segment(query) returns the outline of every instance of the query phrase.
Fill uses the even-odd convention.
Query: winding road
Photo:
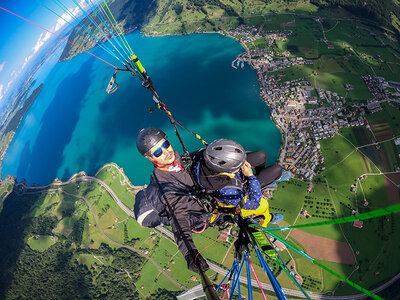
[[[22,186],[27,190],[36,190],[37,192],[41,192],[46,189],[56,186],[60,187],[77,182],[95,182],[104,188],[123,211],[128,215],[134,218],[134,213],[124,204],[120,200],[111,188],[103,181],[95,177],[85,175],[79,177],[73,176],[70,180],[63,182],[54,182],[48,185],[42,186],[28,186],[23,183],[16,183],[15,186]],[[187,288],[178,282],[167,273],[149,256],[144,253],[144,252],[127,245],[121,244],[108,237],[100,226],[92,204],[84,197],[66,192],[59,188],[54,190],[60,190],[65,194],[69,196],[78,198],[86,202],[92,213],[96,222],[97,226],[104,237],[112,243],[116,245],[130,250],[142,256],[151,262],[164,275],[173,283],[181,288],[186,290]],[[366,294],[361,294],[346,296],[331,296],[308,292],[308,294],[312,299],[331,300],[353,300],[364,299],[368,297]],[[400,273],[388,281],[370,292],[376,293],[381,291],[388,287],[400,278]],[[103,168],[111,166],[116,168],[124,178],[124,181],[134,188],[141,188],[132,185],[126,176],[116,164],[107,164],[100,169],[96,174],[98,174]],[[284,293],[289,296],[294,296],[302,298],[306,298],[301,291],[283,288]],[[228,271],[208,261],[210,269],[224,276],[226,275]],[[172,232],[161,226],[155,228],[167,238],[174,240]],[[261,283],[263,289],[273,291],[272,285],[265,283]],[[246,284],[247,284],[247,277],[240,276],[240,282]],[[258,287],[256,280],[252,280],[251,283],[253,287]]]

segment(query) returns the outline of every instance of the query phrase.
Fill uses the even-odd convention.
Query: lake
[[[8,174],[17,176],[18,180],[25,178],[29,184],[48,184],[55,178],[66,180],[76,172],[83,171],[92,176],[104,164],[114,162],[123,168],[133,184],[140,185],[147,183],[153,167],[151,163],[140,155],[136,148],[136,136],[141,128],[153,126],[164,129],[176,150],[182,150],[167,116],[162,111],[148,112],[154,103],[150,93],[142,87],[140,81],[127,72],[118,72],[117,81],[120,87],[114,94],[107,95],[105,91],[114,69],[84,52],[71,60],[60,63],[56,62],[62,49],[58,49],[39,72],[37,85],[44,81],[43,89],[25,116],[5,156],[2,167],[3,178]],[[237,41],[217,34],[194,34],[183,36],[144,37],[137,31],[126,36],[130,44],[151,77],[157,91],[177,120],[209,142],[219,138],[228,138],[238,141],[248,150],[265,149],[268,155],[268,164],[275,163],[281,144],[281,135],[272,121],[268,107],[261,101],[256,73],[246,64],[244,68],[232,69],[231,63],[244,49]],[[183,138],[190,151],[203,147],[198,140],[182,131]],[[89,51],[116,64],[114,59],[97,46]]]

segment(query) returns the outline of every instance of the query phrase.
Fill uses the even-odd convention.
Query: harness
[[[236,209],[240,209],[244,206],[243,195],[243,190],[245,194],[248,189],[248,186],[245,181],[244,183],[241,178],[236,178],[236,176],[240,176],[238,174],[226,173],[220,173],[220,175],[225,175],[231,178],[235,178],[236,180],[236,184],[231,186],[227,186],[222,189],[216,190],[208,190],[206,191],[205,187],[201,184],[200,177],[200,166],[203,161],[203,157],[202,156],[196,160],[195,159],[194,166],[194,173],[196,182],[205,192],[207,194],[217,200],[216,207],[215,207],[219,212],[226,208],[232,212],[232,208]],[[240,191],[240,201],[236,205],[223,203],[224,202],[219,201],[222,197],[222,190],[227,192],[231,191],[233,195],[239,191]],[[198,152],[203,153],[203,149]],[[225,199],[228,200],[230,199]]]

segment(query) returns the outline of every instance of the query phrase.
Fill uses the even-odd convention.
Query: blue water
[[[108,66],[84,52],[68,62],[56,63],[58,51],[43,68],[37,82],[44,82],[44,87],[24,118],[4,159],[2,169],[3,178],[8,174],[17,176],[18,180],[25,178],[29,184],[46,184],[57,178],[64,180],[80,170],[92,175],[105,163],[114,162],[121,166],[134,184],[146,184],[153,167],[149,161],[139,155],[135,143],[137,134],[142,127],[158,126],[166,132],[175,148],[181,150],[168,119],[163,112],[157,111],[151,114],[147,111],[154,103],[149,92],[141,86],[139,80],[124,72],[119,72],[117,78],[120,88],[113,95],[107,95],[104,91],[114,70]],[[126,37],[150,75],[159,94],[178,120],[209,142],[218,138],[229,138],[238,141],[248,150],[264,149],[268,152],[268,164],[275,162],[281,143],[281,135],[270,118],[268,107],[260,100],[256,73],[248,66],[236,70],[231,67],[231,61],[244,50],[237,41],[215,34],[195,34],[186,36],[144,37],[136,32]],[[200,142],[182,131],[183,139],[191,151],[203,146]],[[101,48],[91,50],[107,60],[107,55]]]

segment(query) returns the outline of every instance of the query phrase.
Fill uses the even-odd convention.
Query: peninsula
[[[272,118],[282,133],[283,143],[278,161],[295,175],[289,182],[280,183],[277,189],[264,194],[270,201],[271,211],[284,213],[286,223],[293,225],[327,220],[367,212],[400,202],[399,186],[400,182],[400,47],[392,30],[398,29],[398,21],[393,21],[389,29],[381,28],[393,14],[397,16],[397,4],[391,13],[385,5],[374,19],[377,23],[369,23],[349,12],[354,7],[346,1],[341,1],[347,9],[317,10],[322,1],[271,2],[268,6],[261,0],[247,1],[192,1],[136,1],[134,11],[144,15],[136,23],[123,14],[127,2],[118,8],[115,1],[110,6],[125,32],[139,28],[147,35],[184,34],[194,32],[216,32],[234,38],[243,45],[244,51],[231,64],[238,71],[246,62],[256,71],[260,85],[260,97],[270,108]],[[119,166],[112,163],[103,166],[93,177],[81,172],[64,182],[57,179],[47,186],[28,186],[9,175],[0,185],[0,202],[3,206],[0,215],[0,233],[6,246],[1,248],[0,297],[56,298],[66,292],[73,298],[99,298],[108,295],[139,298],[172,299],[181,291],[199,284],[199,278],[187,271],[185,262],[168,236],[170,232],[165,228],[152,229],[141,228],[131,216],[135,193],[141,188],[132,184]],[[343,276],[389,299],[397,295],[399,289],[400,261],[395,259],[400,247],[400,215],[390,215],[385,217],[347,224],[281,232],[279,236],[296,245]],[[316,299],[331,299],[343,295],[357,299],[363,298],[357,291],[277,243],[280,254],[302,286]],[[233,261],[232,246],[235,231],[222,234],[215,229],[208,229],[204,234],[196,235],[196,244],[205,249],[204,256],[213,264],[208,276],[215,281],[220,280]],[[274,261],[269,265],[281,284],[297,297],[296,287]],[[79,53],[66,46],[60,60],[70,59]],[[81,39],[74,31],[69,39],[91,47],[95,45]],[[373,12],[372,1],[367,3],[364,12]],[[38,276],[44,279],[38,282],[34,279]]]

